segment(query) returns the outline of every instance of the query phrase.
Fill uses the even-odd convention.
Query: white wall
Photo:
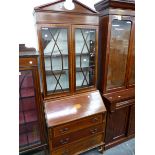
[[[21,36],[18,36],[19,40],[19,44],[23,44],[22,43],[26,44],[27,47],[35,47],[37,50],[37,40],[35,26],[33,14],[33,11],[34,7],[44,4],[56,1],[57,0],[22,0],[18,2],[18,7],[15,8],[18,9],[19,9],[20,18],[19,21],[19,26],[18,31],[19,29],[19,35]],[[94,9],[94,4],[101,0],[78,0],[81,2],[90,7]]]

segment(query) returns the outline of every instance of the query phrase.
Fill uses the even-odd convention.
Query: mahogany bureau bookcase
[[[41,96],[39,79],[38,68],[38,55],[35,49],[33,48],[26,48],[24,44],[20,44],[19,49],[19,101],[19,153],[20,155],[25,154],[31,154],[31,155],[36,152],[44,151],[46,154],[47,144],[47,138],[45,130],[45,121],[43,108],[43,104],[41,100]]]
[[[38,41],[40,56],[40,62],[41,74],[43,93],[43,97],[45,109],[46,121],[48,129],[48,134],[49,148],[50,155],[71,155],[83,152],[95,147],[100,147],[100,150],[103,151],[104,145],[105,121],[106,115],[106,110],[102,99],[99,92],[96,87],[97,83],[97,70],[98,48],[98,32],[99,18],[98,13],[81,3],[75,0],[73,2],[76,7],[72,10],[67,10],[64,6],[64,0],[60,0],[55,2],[36,7],[34,9],[34,16],[35,16]]]
[[[135,63],[134,36],[135,22],[134,18],[135,14],[135,4],[133,0],[103,0],[95,4],[96,11],[100,12],[99,41],[99,64],[98,87],[102,95],[105,104],[107,109],[107,120],[105,140],[105,148],[107,149],[128,139],[134,137],[135,129]]]

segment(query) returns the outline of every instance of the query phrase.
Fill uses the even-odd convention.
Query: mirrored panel
[[[124,86],[125,79],[126,69],[128,54],[129,43],[131,27],[131,21],[119,20],[114,20],[112,21],[111,32],[110,46],[109,59],[108,68],[107,83],[107,87],[105,88],[110,89]]]
[[[76,29],[75,30],[75,47],[76,65],[76,89],[79,89],[92,86],[95,84],[95,58],[96,38],[96,30],[94,29],[86,29],[78,28]]]
[[[68,41],[67,32],[68,30],[64,28],[53,28],[45,27],[47,28],[42,28],[42,40],[44,51],[45,72],[46,76],[47,92],[48,93],[52,93],[69,91],[69,77],[68,58]]]

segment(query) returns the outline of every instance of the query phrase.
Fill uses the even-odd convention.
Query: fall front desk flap
[[[101,113],[106,111],[103,101],[99,92],[100,91],[94,91],[90,92],[81,94],[74,95],[70,97],[61,99],[58,100],[45,102],[45,109],[46,119],[48,127],[55,126],[60,124],[65,123],[72,121],[89,116],[94,114]]]

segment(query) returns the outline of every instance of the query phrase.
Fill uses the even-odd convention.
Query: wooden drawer
[[[99,133],[102,133],[104,131],[104,127],[105,125],[103,124],[101,124],[99,125],[87,128],[71,133],[61,136],[51,139],[52,141],[52,148],[56,148],[72,142],[83,138],[86,137]]]
[[[56,127],[53,128],[53,133],[54,137],[60,136],[66,134],[82,129],[88,127],[104,122],[102,121],[105,120],[105,114],[98,114],[96,115],[95,115],[85,118],[72,122],[68,123],[67,124]]]
[[[93,148],[104,144],[103,141],[103,135],[101,132],[100,134],[94,135],[86,138],[82,140],[77,141],[79,142],[74,142],[68,145],[66,145],[63,147],[52,152],[51,153],[50,155],[76,155],[88,150]]]
[[[36,66],[37,64],[37,59],[35,58],[20,58],[19,61],[19,65],[22,66]]]

